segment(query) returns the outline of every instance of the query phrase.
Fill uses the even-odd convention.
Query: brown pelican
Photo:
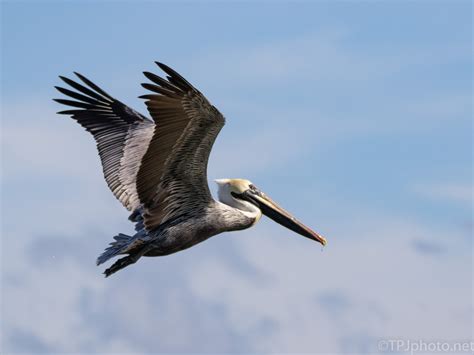
[[[215,201],[210,194],[207,181],[207,163],[212,146],[225,121],[224,116],[195,88],[180,75],[168,66],[157,62],[158,66],[168,75],[165,79],[148,72],[143,73],[152,82],[141,85],[153,93],[139,97],[144,99],[152,120],[137,112],[111,96],[81,74],[75,73],[82,83],[60,76],[70,88],[55,87],[57,90],[73,99],[54,99],[59,103],[73,107],[57,113],[69,115],[92,134],[97,144],[106,182],[117,199],[132,213],[129,219],[135,223],[136,233],[132,236],[118,234],[110,245],[97,260],[97,266],[118,255],[126,254],[103,273],[107,276],[135,262],[142,256],[163,256],[183,250],[222,232],[240,230],[253,226],[260,218],[262,213],[278,223],[301,235],[326,245],[325,238],[308,228],[279,206],[249,181],[244,179],[217,179],[219,201]]]

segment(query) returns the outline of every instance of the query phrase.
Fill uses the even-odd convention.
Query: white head
[[[218,197],[219,201],[225,204],[238,209],[244,212],[250,212],[256,215],[259,219],[261,215],[260,209],[253,204],[248,201],[240,199],[235,197],[235,193],[236,194],[240,195],[251,188],[252,184],[249,180],[243,179],[218,179],[214,181],[218,184]]]
[[[298,221],[290,214],[278,205],[248,180],[244,179],[219,179],[215,180],[218,185],[218,197],[220,202],[237,209],[249,216],[255,218],[255,223],[260,218],[262,213],[278,223],[301,235],[319,242],[324,245],[326,244],[325,238],[313,231],[308,227]]]

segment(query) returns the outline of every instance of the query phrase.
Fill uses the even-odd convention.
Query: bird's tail
[[[109,247],[107,247],[103,253],[98,257],[96,262],[98,266],[99,265],[105,262],[111,258],[121,254],[125,254],[128,251],[133,237],[120,233],[114,237],[115,241],[111,242]]]

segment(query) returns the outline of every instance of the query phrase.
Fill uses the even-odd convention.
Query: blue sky
[[[298,2],[11,2],[2,2],[2,350],[7,353],[222,352],[268,352],[361,353],[376,352],[379,339],[422,339],[458,341],[470,338],[472,326],[472,3],[467,1],[357,2],[302,1]],[[209,178],[246,177],[301,219],[329,238],[324,250],[265,219],[248,231],[218,236],[187,251],[164,258],[148,258],[105,281],[93,261],[117,232],[131,233],[126,212],[107,190],[92,139],[71,120],[54,114],[60,108],[50,99],[58,96],[53,87],[61,83],[57,76],[79,71],[124,102],[145,114],[146,109],[137,96],[144,94],[142,70],[159,72],[153,61],[166,62],[199,88],[228,119],[210,159]]]

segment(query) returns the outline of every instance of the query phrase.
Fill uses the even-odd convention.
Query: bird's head
[[[327,243],[326,239],[300,222],[271,199],[248,180],[244,179],[219,179],[215,180],[218,185],[218,197],[221,202],[244,211],[252,212],[257,210],[276,222],[297,233],[310,239],[315,240],[322,244],[323,246]]]

